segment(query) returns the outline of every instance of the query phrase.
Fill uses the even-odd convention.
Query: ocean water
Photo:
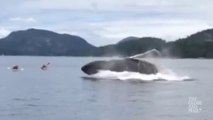
[[[136,73],[129,73],[127,72],[117,73],[110,71],[102,71],[94,76],[88,76],[79,69],[85,64],[94,60],[107,59],[112,59],[110,58],[76,57],[28,57],[2,56],[0,58],[0,120],[143,120],[213,120],[213,93],[213,60],[199,59],[160,59],[153,61],[161,70],[162,73],[154,76],[148,76]],[[18,64],[24,70],[18,71],[13,71],[9,68],[15,64]],[[50,62],[49,70],[43,71],[40,68],[42,64],[46,64],[48,62]],[[100,79],[92,79],[94,78],[102,78]]]

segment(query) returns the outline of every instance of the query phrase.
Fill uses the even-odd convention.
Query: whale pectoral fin
[[[138,54],[128,57],[131,58],[135,59],[148,58],[152,58],[155,57],[153,58],[157,57],[161,57],[162,56],[160,52],[161,51],[159,51],[155,49],[151,49],[153,50],[149,50],[143,53]]]

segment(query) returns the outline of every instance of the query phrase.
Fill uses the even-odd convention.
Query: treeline
[[[101,56],[103,56],[108,55],[106,56],[114,55],[129,56],[147,51],[148,50],[155,49],[159,50],[162,54],[163,56],[168,57],[189,58],[213,58],[213,29],[207,29],[209,30],[202,31],[194,34],[185,38],[176,40],[176,41],[167,42],[164,40],[158,38],[146,37],[142,38],[130,37],[123,40],[116,44],[99,47],[99,49],[96,53],[96,55]]]
[[[147,37],[140,38],[134,37],[130,37],[126,38],[115,44],[108,45],[99,47],[94,46],[90,44],[84,39],[80,37],[66,34],[59,34],[51,31],[35,29],[27,29],[29,30],[17,31],[13,32],[5,38],[0,39],[0,54],[5,55],[29,55],[34,56],[32,55],[43,56],[131,56],[137,54],[142,53],[148,50],[155,49],[159,50],[163,56],[167,57],[190,58],[213,58],[213,29],[210,29],[199,32],[185,38],[179,39],[175,41],[167,42],[164,40],[159,38]]]

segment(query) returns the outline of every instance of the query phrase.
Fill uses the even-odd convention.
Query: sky
[[[18,30],[23,30],[31,28],[45,29],[60,33],[66,33],[80,36],[87,40],[91,44],[98,46],[115,43],[122,39],[130,36],[143,37],[158,37],[170,41],[185,37],[196,32],[206,29],[213,28],[213,16],[211,12],[213,9],[213,0],[1,0],[0,9],[1,7],[0,16],[0,38],[6,37],[10,32]]]

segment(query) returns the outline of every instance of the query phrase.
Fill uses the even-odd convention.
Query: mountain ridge
[[[90,55],[96,48],[96,47],[90,44],[85,40],[81,37],[67,34],[59,34],[51,31],[38,29],[26,29],[28,30],[16,31],[15,31],[10,34],[6,37],[2,39],[0,39],[0,44],[1,54],[10,55],[42,55],[47,56],[45,55],[68,56],[79,56]]]
[[[156,49],[160,51],[165,57],[169,57],[192,58],[201,58],[199,57],[208,58],[213,58],[213,29],[209,29],[197,32],[187,37],[167,42],[161,38],[149,37],[137,37],[131,36],[127,37],[116,43],[103,46],[97,47],[89,43],[83,38],[79,36],[66,34],[60,34],[52,31],[40,29],[30,28],[30,29],[11,32],[7,37],[0,39],[0,54],[9,55],[27,55],[50,56],[118,56],[116,55],[123,56],[129,56],[141,53],[151,49]]]

